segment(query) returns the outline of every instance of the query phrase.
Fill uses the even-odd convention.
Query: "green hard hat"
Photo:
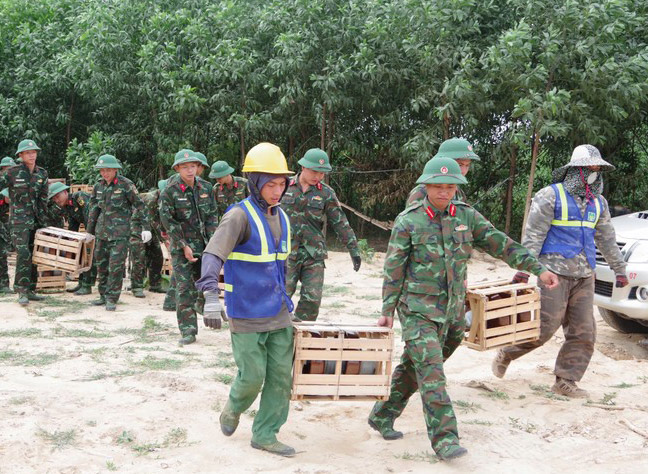
[[[96,169],[108,168],[117,169],[122,169],[122,166],[119,161],[114,155],[104,154],[99,157],[94,167]]]
[[[233,173],[235,169],[228,165],[226,161],[221,160],[215,162],[212,166],[210,171],[209,178],[215,179],[223,177]]]
[[[192,150],[188,149],[181,149],[175,154],[175,158],[172,166],[173,168],[180,164],[192,162],[203,163],[195,154]]]
[[[0,167],[5,167],[12,166],[16,165],[16,162],[11,157],[7,156],[3,158],[0,163]]]
[[[441,144],[435,157],[448,157],[456,160],[459,159],[468,159],[478,161],[480,161],[479,156],[473,152],[473,147],[467,140],[460,138],[452,138],[447,140],[446,140]]]
[[[16,152],[14,153],[17,155],[22,152],[31,150],[35,150],[39,151],[42,149],[38,147],[38,146],[34,140],[28,139],[23,139],[19,144]]]
[[[209,165],[207,159],[205,155],[199,152],[194,152],[194,154],[200,161],[203,166],[208,167],[209,167]]]
[[[159,180],[157,184],[158,189],[161,193],[166,188],[168,179],[162,179],[164,180]]]
[[[4,196],[5,198],[9,197],[9,192],[8,188],[5,188],[0,191],[0,195]]]
[[[428,161],[425,166],[422,174],[415,183],[419,184],[466,184],[467,180],[462,174],[458,163],[453,158],[435,156],[435,157]]]
[[[304,155],[297,163],[301,166],[315,171],[328,173],[327,172],[332,172],[332,168],[330,164],[328,155],[325,151],[318,148],[312,148],[307,151]]]
[[[50,185],[49,184],[48,193],[48,200],[50,199],[60,192],[69,189],[69,186],[68,186],[61,182],[55,182]]]

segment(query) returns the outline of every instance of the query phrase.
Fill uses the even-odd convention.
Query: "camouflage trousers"
[[[9,287],[8,262],[7,262],[9,250],[9,242],[5,240],[7,235],[0,235],[0,254],[0,289],[3,288]],[[4,224],[0,224],[0,226]]]
[[[14,290],[19,293],[24,293],[35,290],[38,276],[37,267],[32,264],[32,252],[36,229],[22,228],[13,228],[11,231],[17,256],[16,261],[16,267],[14,283]]]
[[[125,268],[125,263],[129,246],[128,239],[110,240],[97,239],[95,250],[95,258],[97,271],[98,289],[99,293],[108,300],[116,303],[119,299],[122,287]]]
[[[171,250],[171,257],[173,269],[173,273],[176,283],[176,311],[178,326],[181,333],[184,336],[192,334],[196,335],[198,330],[196,310],[196,306],[202,307],[203,295],[195,287],[195,282],[201,277],[201,261],[199,256],[198,261],[192,263],[186,259],[182,250]]]
[[[559,281],[559,287],[549,290],[539,281],[538,283],[541,289],[541,323],[539,340],[532,342],[506,347],[502,350],[507,358],[514,360],[541,346],[548,341],[562,325],[565,340],[558,354],[555,365],[555,375],[559,377],[574,381],[580,381],[584,374],[593,355],[596,337],[596,325],[593,314],[594,275],[587,278],[569,278],[558,275]]]
[[[418,390],[422,401],[424,418],[432,448],[438,453],[444,453],[450,446],[459,444],[457,423],[451,400],[446,391],[446,380],[443,367],[445,347],[448,342],[449,323],[443,324],[427,320],[424,316],[411,312],[405,303],[399,303],[398,310],[401,321],[406,318],[414,318],[419,321],[418,330],[412,332],[413,339],[405,341],[405,347],[400,363],[393,372],[389,399],[384,402],[376,402],[369,419],[381,428],[393,426],[394,421],[404,410],[410,397]],[[458,344],[453,347],[451,343],[447,350],[452,353]]]
[[[299,256],[296,258],[289,258],[287,267],[286,290],[289,297],[292,297],[296,290],[297,282],[301,281],[300,297],[293,316],[305,321],[315,321],[318,316],[321,302],[324,279],[325,264],[324,260],[315,260],[310,257],[306,258]]]
[[[176,283],[175,274],[172,274],[169,283],[165,296],[163,307],[176,308]]]
[[[161,287],[161,273],[163,261],[163,256],[159,241],[154,236],[147,244],[143,243],[140,238],[131,240],[130,247],[131,273],[131,289],[144,289],[144,279],[148,269],[149,287]]]
[[[97,270],[96,255],[94,256],[92,265],[91,269],[79,275],[79,286],[86,288],[92,288],[96,282],[97,276]]]
[[[233,355],[238,369],[237,375],[232,385],[229,396],[229,404],[234,412],[242,413],[250,407],[261,391],[261,396],[258,413],[254,416],[252,441],[261,444],[270,444],[276,442],[276,435],[287,419],[292,381],[293,337],[293,327],[273,331],[253,333],[231,333]]]

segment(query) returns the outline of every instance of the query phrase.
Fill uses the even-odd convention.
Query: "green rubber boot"
[[[139,288],[133,288],[132,291],[133,296],[134,296],[137,298],[144,298],[145,296],[143,289]]]
[[[44,296],[38,295],[31,291],[26,294],[29,301],[42,301],[46,298]]]
[[[292,457],[296,454],[295,449],[283,443],[276,441],[274,443],[262,445],[252,441],[251,446],[256,449],[267,451],[271,453],[286,457]]]
[[[371,428],[379,432],[385,440],[394,440],[403,438],[403,433],[399,431],[393,429],[394,420],[389,419],[387,420],[382,420],[382,421],[375,417],[376,405],[375,404],[368,418],[368,423]]]
[[[445,447],[442,451],[437,453],[437,457],[442,460],[447,461],[458,458],[467,454],[467,449],[464,448],[457,444],[453,444]]]
[[[103,295],[99,295],[101,296],[97,299],[92,301],[91,304],[95,306],[102,306],[106,304],[106,300],[104,296]]]
[[[81,286],[79,289],[74,292],[75,295],[79,295],[80,296],[84,295],[88,295],[92,293],[92,291],[90,287],[85,286]]]
[[[181,346],[188,345],[196,342],[196,336],[192,334],[187,334],[189,335],[184,335],[178,342]]]
[[[105,304],[107,312],[108,311],[115,311],[116,309],[116,303],[108,300],[107,299]]]
[[[222,433],[226,436],[231,436],[236,430],[238,426],[240,419],[240,413],[236,413],[230,409],[230,405],[228,400],[220,416],[219,420]]]
[[[18,303],[22,306],[26,306],[29,304],[29,300],[26,294],[22,293],[19,294]]]

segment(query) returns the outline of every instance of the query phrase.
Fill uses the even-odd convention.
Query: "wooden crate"
[[[93,185],[81,184],[71,184],[70,187],[69,193],[72,194],[79,191],[82,191],[92,195],[93,191]]]
[[[75,232],[54,227],[48,227],[37,230],[34,242],[33,263],[46,266],[73,274],[85,272],[91,268],[95,241],[94,236],[86,233]]]
[[[42,292],[43,291],[65,291],[66,287],[66,273],[47,266],[37,265],[38,276],[36,286],[36,291]]]
[[[17,256],[16,252],[10,252],[7,257],[7,260],[8,266],[14,266],[15,268]]]
[[[472,314],[472,322],[471,327],[467,329],[463,344],[473,349],[482,351],[498,347],[534,341],[540,338],[540,292],[536,286],[529,284],[513,284],[508,280],[497,280],[472,285],[468,285],[467,298]]]
[[[172,263],[171,260],[170,253],[163,241],[161,244],[161,248],[163,256],[162,274],[171,277],[173,273]]]
[[[295,337],[295,354],[293,370],[292,400],[387,400],[391,383],[393,350],[394,342],[392,329],[383,327],[345,324],[332,324],[312,322],[301,322],[294,325]]]

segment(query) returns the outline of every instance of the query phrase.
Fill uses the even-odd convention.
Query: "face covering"
[[[591,172],[587,178],[587,182],[589,185],[593,184],[596,180],[598,176],[598,172]]]

